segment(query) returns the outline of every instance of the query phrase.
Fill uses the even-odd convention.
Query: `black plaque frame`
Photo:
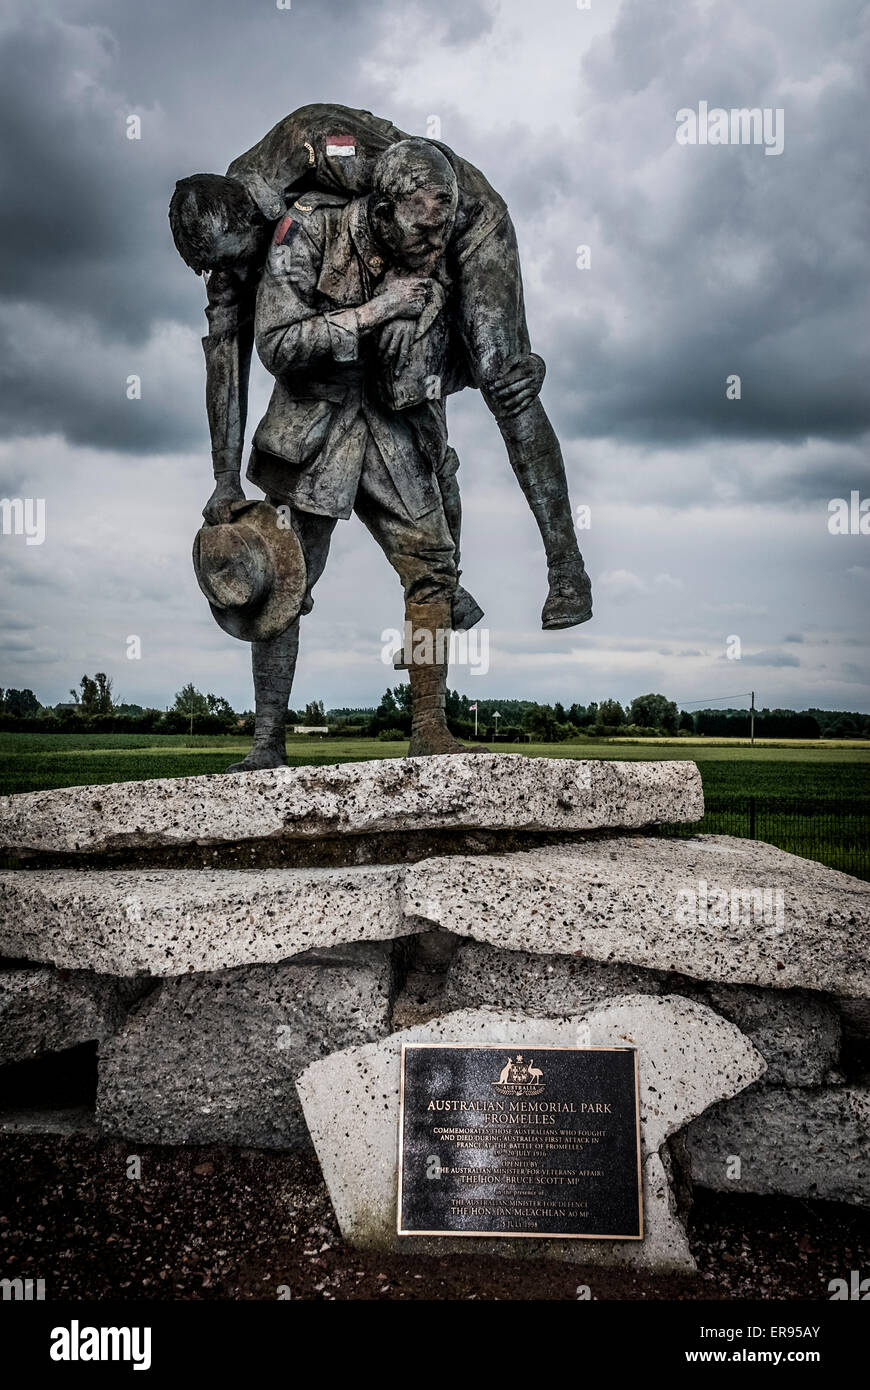
[[[468,1237],[506,1239],[534,1239],[643,1240],[644,1230],[638,1065],[637,1049],[632,1046],[575,1046],[554,1044],[544,1045],[513,1042],[509,1044],[491,1043],[477,1044],[421,1043],[402,1044],[398,1147],[397,1235],[402,1236],[419,1236]],[[552,1052],[567,1053],[616,1052],[633,1054],[634,1145],[637,1186],[637,1230],[627,1233],[566,1232],[562,1231],[472,1230],[452,1228],[428,1229],[403,1227],[403,1206],[405,1134],[406,1053],[417,1050],[437,1050],[453,1052],[487,1051],[502,1055],[517,1050],[537,1054]]]

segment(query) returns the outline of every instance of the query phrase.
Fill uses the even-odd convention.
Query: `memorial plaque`
[[[425,1044],[403,1044],[399,1148],[398,1235],[495,1236],[536,1238],[643,1239],[637,1052],[631,1047],[464,1046]]]

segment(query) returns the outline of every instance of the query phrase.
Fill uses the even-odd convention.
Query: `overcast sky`
[[[472,696],[581,701],[660,691],[682,703],[756,690],[758,704],[870,710],[870,536],[829,533],[830,499],[869,496],[868,244],[866,64],[870,6],[855,0],[595,0],[587,11],[572,0],[295,0],[284,10],[272,0],[5,0],[0,11],[0,496],[46,499],[45,543],[0,535],[2,685],[32,688],[44,703],[62,701],[84,672],[108,671],[121,699],[164,707],[188,679],[244,708],[252,704],[248,647],[218,630],[193,577],[189,550],[212,484],[203,395],[204,286],[176,256],[165,213],[177,177],[224,167],[294,107],[324,99],[370,109],[421,135],[437,115],[443,140],[480,167],[508,201],[519,235],[532,343],[550,365],[542,397],[563,444],[573,502],[591,507],[591,527],[579,537],[595,587],[595,619],[573,631],[540,632],[547,571],[536,527],[510,470],[497,427],[475,392],[452,398],[448,415],[464,493],[463,580],[484,607],[491,648],[488,675],[453,669],[449,683]],[[357,519],[339,525],[312,615],[305,619],[294,706],[319,697],[328,705],[374,704],[394,675],[381,661],[381,631],[402,622],[399,582]],[[785,148],[677,144],[677,112],[699,106],[781,108]],[[270,378],[255,364],[250,423],[264,410]],[[126,399],[128,374],[141,375],[142,400]],[[742,399],[726,400],[726,378],[741,375]],[[126,139],[128,115],[141,117],[142,140]],[[129,636],[141,638],[141,660],[126,659]],[[591,268],[577,269],[579,245],[591,247]],[[727,638],[740,638],[741,660],[726,657]]]

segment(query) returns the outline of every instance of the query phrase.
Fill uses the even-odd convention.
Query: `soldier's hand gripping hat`
[[[195,536],[192,559],[199,586],[209,602],[214,618],[226,632],[243,641],[267,640],[283,632],[298,616],[305,596],[307,581],[305,560],[297,535],[291,526],[281,526],[278,511],[269,503],[253,500],[237,501],[231,505],[232,519],[228,524],[204,525]]]

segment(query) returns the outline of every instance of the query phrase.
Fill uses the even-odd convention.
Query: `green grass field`
[[[851,873],[870,879],[870,745],[860,741],[802,742],[768,741],[751,746],[746,740],[685,739],[675,740],[613,740],[547,744],[492,744],[496,750],[538,757],[625,759],[694,760],[700,769],[708,810],[701,828],[706,832],[751,836]],[[250,738],[172,735],[49,735],[0,733],[0,794],[13,794],[58,787],[221,773],[249,749]],[[406,755],[406,742],[290,736],[287,745],[290,765],[325,765]],[[664,834],[694,833],[689,827],[662,827]]]
[[[696,760],[707,795],[774,795],[831,799],[870,797],[870,746],[865,742],[761,743],[727,740],[612,740],[549,744],[490,744],[493,749],[532,756],[632,760],[651,759]],[[0,733],[0,795],[48,788],[222,772],[250,748],[250,739],[221,736],[106,734],[63,735]],[[405,756],[406,742],[290,736],[287,745],[290,765],[325,765],[377,758]]]

